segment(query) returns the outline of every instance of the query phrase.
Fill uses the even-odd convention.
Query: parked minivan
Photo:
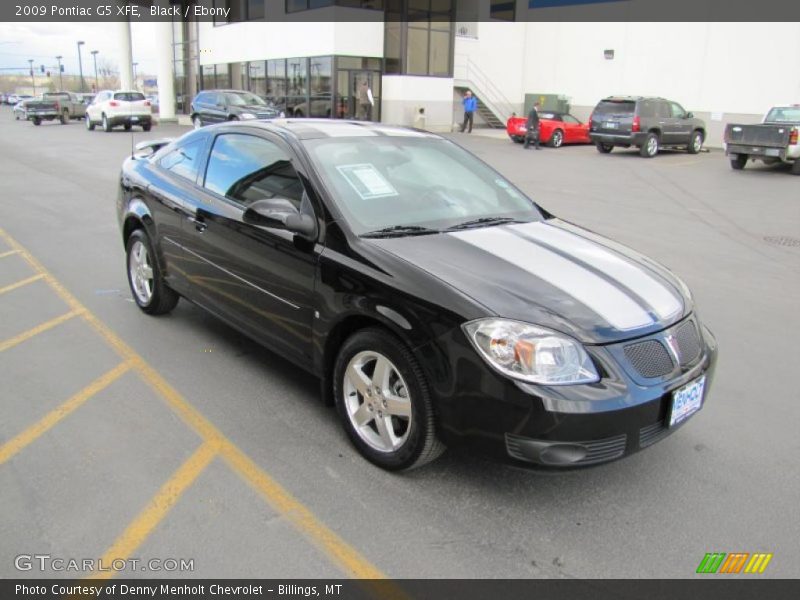
[[[602,99],[595,108],[590,119],[590,138],[600,153],[610,153],[615,146],[639,148],[641,156],[648,158],[654,157],[662,147],[684,147],[691,155],[700,152],[706,136],[706,127],[704,121],[695,117],[676,102],[662,98],[623,96]]]

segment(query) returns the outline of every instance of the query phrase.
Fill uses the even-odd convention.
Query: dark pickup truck
[[[84,119],[86,107],[82,99],[72,92],[45,92],[40,98],[28,102],[26,106],[27,117],[36,125],[40,125],[42,121],[59,119],[62,124],[67,124],[70,119]]]
[[[726,155],[730,158],[731,167],[736,170],[742,170],[749,160],[760,160],[767,164],[786,163],[792,165],[791,172],[796,175],[800,175],[800,105],[773,107],[767,114],[761,124],[730,124],[726,126],[724,138]]]

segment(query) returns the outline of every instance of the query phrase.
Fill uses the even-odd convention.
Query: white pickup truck
[[[763,161],[766,165],[781,162],[791,164],[793,174],[800,176],[800,104],[771,107],[761,124],[752,125],[738,124],[730,124],[726,126],[724,138],[726,155],[730,158],[731,167],[736,170],[742,170],[750,159]]]

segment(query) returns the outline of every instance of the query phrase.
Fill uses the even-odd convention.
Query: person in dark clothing
[[[539,102],[536,102],[533,107],[528,116],[526,127],[527,130],[525,138],[524,148],[527,149],[533,140],[535,147],[536,150],[540,150],[540,137],[539,133],[540,121],[538,113],[540,106]]]
[[[464,108],[464,120],[460,130],[463,133],[469,126],[468,133],[472,132],[474,114],[477,109],[477,100],[473,95],[471,91],[467,90],[462,101]]]

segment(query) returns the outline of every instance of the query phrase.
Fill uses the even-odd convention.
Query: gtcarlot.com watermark
[[[54,557],[48,554],[20,554],[15,557],[14,566],[19,571],[46,571],[72,573],[92,573],[134,571],[157,572],[194,572],[194,559],[174,558],[152,558],[145,560],[138,558],[117,559],[109,560],[101,558],[72,558]]]

